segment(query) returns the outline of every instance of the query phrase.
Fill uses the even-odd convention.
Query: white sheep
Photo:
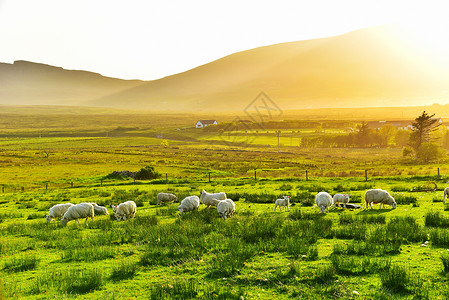
[[[180,214],[191,211],[196,210],[198,210],[200,202],[200,201],[198,196],[189,196],[183,199],[178,207],[178,209],[180,212]]]
[[[444,190],[443,200],[443,204],[445,204],[446,195],[449,199],[449,187],[446,187]]]
[[[319,192],[316,196],[316,197],[315,201],[317,206],[318,206],[322,213],[329,212],[329,208],[333,205],[333,199],[329,193],[325,192]]]
[[[94,207],[92,204],[88,203],[79,203],[81,204],[74,205],[68,208],[67,212],[64,215],[61,221],[62,225],[66,225],[69,221],[74,220],[79,224],[79,219],[82,218],[86,218],[85,222],[86,224],[89,217],[93,220],[94,220]]]
[[[160,205],[160,203],[171,203],[175,201],[177,201],[177,197],[174,195],[170,193],[164,193],[160,192],[162,193],[158,193],[157,198],[157,205]]]
[[[222,192],[218,193],[209,193],[204,190],[202,190],[201,194],[199,200],[200,198],[201,203],[205,204],[208,208],[211,206],[217,206],[218,204],[218,202],[217,201],[213,201],[213,199],[218,200],[224,200],[227,198],[226,193]]]
[[[137,207],[135,203],[135,202],[130,200],[119,204],[118,206],[112,205],[111,206],[112,210],[113,208],[114,215],[117,221],[125,220],[130,217],[134,218],[136,213]]]
[[[350,199],[350,195],[348,194],[335,194],[333,198],[333,203],[335,207],[338,202],[340,208],[341,206],[342,203],[343,205],[343,207],[346,208],[346,204],[349,203]]]
[[[281,199],[277,199],[275,202],[275,206],[274,211],[276,211],[276,208],[279,206],[281,212],[283,206],[286,212],[288,208],[289,209],[290,202],[289,198],[291,197],[287,196],[283,196],[283,198]]]
[[[394,198],[386,191],[381,189],[371,189],[367,191],[366,190],[365,196],[366,206],[366,210],[368,207],[368,203],[372,209],[372,203],[376,204],[380,202],[380,206],[379,209],[381,208],[384,203],[384,205],[386,204],[390,205],[395,209],[397,205]]]
[[[61,204],[58,204],[51,207],[47,216],[46,214],[46,219],[47,223],[50,223],[52,219],[61,218],[62,218],[69,208],[70,207],[74,205],[75,204],[69,203],[65,203]]]
[[[233,215],[235,211],[235,204],[233,200],[229,199],[225,199],[223,200],[222,200],[218,203],[217,208],[218,214],[224,219]]]
[[[97,205],[94,205],[94,214],[97,215],[109,215],[109,213],[106,207]]]

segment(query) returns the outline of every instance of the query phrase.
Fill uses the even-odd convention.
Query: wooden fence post
[[[5,193],[5,188],[6,187],[2,186],[2,192]]]
[[[306,170],[306,181],[308,181],[308,170]]]
[[[165,178],[166,176],[166,182],[168,185],[168,175],[167,172]]]
[[[45,188],[47,192],[48,189],[48,183],[46,183],[46,187]]]
[[[211,172],[209,172],[209,184],[211,181]]]
[[[365,168],[365,181],[368,181],[367,171]]]
[[[439,166],[437,170],[438,172],[438,178],[440,178],[440,170]]]
[[[254,174],[255,181],[257,181],[257,172],[255,169]]]
[[[71,183],[71,187],[73,188],[74,184],[73,185],[73,180]]]
[[[103,179],[101,179],[100,187],[101,186],[102,188],[103,184]]]

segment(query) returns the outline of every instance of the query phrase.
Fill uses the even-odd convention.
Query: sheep
[[[201,194],[199,200],[200,198],[201,203],[205,204],[207,207],[208,208],[211,206],[217,206],[219,202],[215,201],[211,201],[214,199],[219,200],[224,200],[227,198],[226,193],[222,192],[218,193],[208,193],[204,190],[202,190]]]
[[[112,210],[113,208],[114,215],[117,221],[125,220],[130,217],[134,218],[136,213],[137,207],[135,203],[135,202],[130,200],[119,204],[118,206],[112,205],[111,206]]]
[[[50,223],[52,219],[61,218],[62,218],[69,208],[70,207],[74,205],[75,204],[69,203],[65,203],[61,204],[58,204],[51,207],[47,216],[46,214],[46,219],[47,223]]]
[[[109,215],[109,213],[106,207],[102,206],[94,205],[94,214],[97,215]]]
[[[322,213],[329,212],[329,208],[333,205],[333,199],[329,193],[325,192],[319,192],[316,196],[316,197],[315,201],[317,206],[318,206]]]
[[[160,192],[162,193],[158,193],[157,198],[157,205],[160,205],[160,203],[171,203],[175,201],[177,201],[177,196],[174,195],[170,193],[164,193]]]
[[[79,219],[82,218],[86,218],[85,222],[87,225],[87,220],[90,216],[93,222],[94,218],[94,207],[92,204],[88,203],[79,203],[81,204],[74,205],[68,208],[67,212],[64,215],[61,221],[62,225],[66,225],[69,221],[74,220],[79,224]]]
[[[341,207],[341,203],[343,203],[343,207],[346,208],[346,204],[350,201],[350,195],[346,194],[335,194],[333,198],[333,203],[336,207],[337,202],[339,205],[339,207]]]
[[[289,199],[291,197],[287,196],[283,196],[283,198],[281,199],[277,199],[275,202],[275,206],[274,211],[276,211],[276,208],[279,206],[281,212],[283,206],[286,212],[288,208],[289,209],[290,202]]]
[[[381,189],[369,189],[371,190],[367,190],[365,194],[366,208],[367,210],[369,204],[372,210],[372,203],[376,204],[380,202],[380,205],[379,210],[382,206],[382,204],[386,204],[391,205],[393,209],[395,209],[397,205],[394,198],[386,191]]]
[[[93,202],[86,202],[92,204],[94,207],[94,214],[97,215],[109,215],[109,213],[106,207],[103,206],[99,206],[97,203]]]
[[[445,201],[447,195],[449,199],[449,187],[446,187],[444,190],[443,200],[443,204],[445,204]]]
[[[235,211],[235,204],[233,200],[231,199],[226,199],[220,201],[217,206],[217,210],[220,216],[224,219],[233,215]]]
[[[178,207],[178,209],[180,212],[180,214],[191,211],[196,210],[198,210],[200,202],[200,201],[198,196],[189,196],[183,199]]]

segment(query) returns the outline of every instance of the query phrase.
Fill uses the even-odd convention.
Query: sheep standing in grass
[[[157,198],[157,205],[160,205],[160,203],[174,203],[172,202],[177,201],[177,197],[174,195],[170,193],[164,193],[160,192],[162,193],[158,193]]]
[[[129,218],[134,218],[136,213],[137,207],[134,201],[127,201],[122,203],[117,206],[113,205],[111,205],[112,209],[113,209],[114,215],[117,221],[125,220]]]
[[[316,204],[319,208],[322,213],[329,212],[329,208],[333,205],[333,199],[329,193],[325,192],[319,192],[316,196],[315,202]]]
[[[379,209],[384,205],[386,204],[391,205],[393,209],[395,209],[397,205],[394,198],[386,191],[381,189],[371,189],[367,191],[366,191],[365,195],[366,207],[367,210],[369,204],[372,210],[372,203],[376,204],[380,202],[380,206]]]
[[[449,199],[449,187],[446,187],[444,190],[443,200],[443,204],[445,204],[446,195]]]
[[[280,211],[282,211],[282,207],[286,208],[285,209],[286,212],[288,208],[289,209],[290,202],[289,198],[291,197],[287,196],[283,196],[283,198],[281,199],[277,199],[275,202],[275,206],[274,211],[276,211],[276,209],[279,205]]]
[[[201,194],[199,200],[200,198],[201,203],[205,204],[208,208],[211,206],[217,206],[218,204],[218,202],[213,200],[224,200],[227,198],[226,193],[222,192],[218,193],[208,193],[204,190],[202,190]]]
[[[335,207],[338,202],[340,208],[341,206],[342,202],[343,203],[343,207],[346,208],[346,204],[349,203],[350,199],[350,195],[346,194],[335,194],[333,198],[333,203]]]
[[[90,217],[93,222],[94,218],[94,207],[92,204],[88,203],[79,203],[81,204],[74,205],[68,208],[67,212],[64,215],[61,221],[62,225],[66,225],[69,221],[74,220],[79,224],[79,219],[82,218],[86,218],[85,223],[87,223],[87,219]]]
[[[229,199],[225,199],[220,201],[217,206],[217,210],[220,216],[224,219],[233,215],[235,211],[235,204],[233,200]]]
[[[99,215],[109,215],[109,213],[106,207],[97,205],[94,205],[94,213],[96,216]]]
[[[62,204],[58,204],[51,207],[47,216],[46,214],[46,219],[47,223],[50,223],[52,219],[62,218],[69,208],[75,204],[69,203],[64,203]]]
[[[178,209],[180,212],[180,214],[191,211],[196,210],[198,210],[200,202],[199,197],[195,196],[189,196],[183,199],[178,207]]]

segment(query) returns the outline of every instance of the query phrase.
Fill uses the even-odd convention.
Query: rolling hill
[[[442,104],[449,103],[449,64],[443,59],[435,55],[425,45],[409,37],[406,32],[390,26],[380,26],[355,31],[339,36],[267,46],[236,53],[188,71],[152,81],[129,81],[103,77],[98,74],[80,71],[70,71],[59,68],[24,62],[17,62],[12,65],[0,64],[0,104],[37,104],[82,105],[120,108],[183,111],[240,111],[262,91],[268,94],[282,110],[293,109],[339,107],[372,107],[425,105],[437,102]]]

